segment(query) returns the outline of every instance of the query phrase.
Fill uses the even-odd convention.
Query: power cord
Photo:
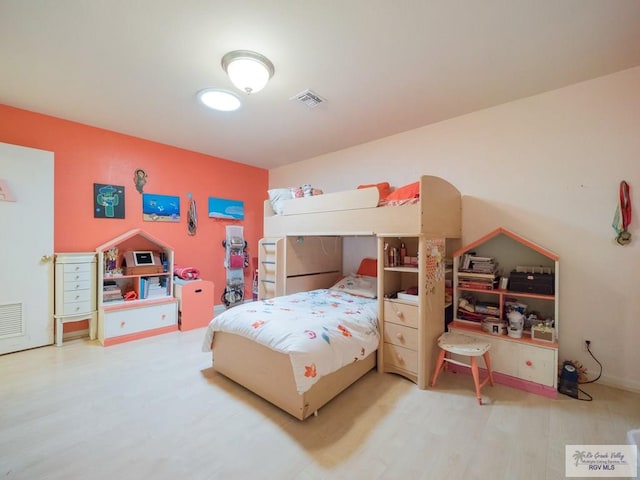
[[[603,369],[602,365],[590,350],[590,346],[591,342],[588,340],[585,341],[588,352],[595,361],[600,367],[600,371],[598,375],[594,379],[577,383],[580,385],[588,384],[593,383],[600,379]],[[589,398],[578,398],[578,400],[585,401],[592,401],[593,397],[582,389],[578,387],[579,392],[581,392]]]

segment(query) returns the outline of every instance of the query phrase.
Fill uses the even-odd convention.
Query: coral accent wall
[[[175,264],[199,268],[203,279],[214,281],[216,304],[221,303],[220,296],[225,285],[224,252],[225,225],[243,225],[249,253],[252,257],[257,256],[257,246],[263,230],[263,201],[267,198],[268,171],[199,153],[12,107],[0,105],[0,141],[55,152],[54,183],[54,247],[56,252],[94,251],[97,246],[133,228],[140,228],[175,248]],[[134,173],[139,167],[148,173],[144,193],[180,196],[180,221],[175,223],[142,221],[142,196],[135,188]],[[93,204],[93,183],[120,185],[125,187],[125,219],[94,219]],[[242,222],[207,218],[207,202],[210,196],[244,201],[245,218]],[[187,228],[188,193],[192,194],[197,204],[198,228],[195,236],[189,236]],[[247,297],[251,297],[251,268],[245,270],[246,275]]]

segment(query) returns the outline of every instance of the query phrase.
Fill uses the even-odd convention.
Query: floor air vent
[[[24,328],[23,307],[22,303],[14,303],[12,304],[6,304],[0,305],[0,339],[22,335],[24,335]]]
[[[323,98],[316,93],[308,89],[291,98],[291,100],[296,100],[304,104],[309,108],[313,108],[326,101],[327,100]]]

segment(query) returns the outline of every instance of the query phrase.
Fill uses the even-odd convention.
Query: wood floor
[[[503,386],[485,387],[487,405],[477,406],[470,375],[444,373],[436,388],[423,391],[399,376],[371,372],[305,422],[298,421],[213,371],[209,354],[200,351],[205,329],[174,333],[105,348],[85,339],[67,342],[61,347],[48,347],[0,356],[0,479],[155,479],[301,479],[564,479],[565,444],[625,444],[627,430],[640,427],[640,395],[595,384],[583,386],[594,398],[593,402],[580,402],[568,397],[552,400]]]

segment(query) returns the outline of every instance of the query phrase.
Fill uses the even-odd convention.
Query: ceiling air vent
[[[304,104],[309,108],[313,108],[326,101],[327,100],[323,98],[316,93],[308,89],[291,98],[291,100],[296,100]]]

